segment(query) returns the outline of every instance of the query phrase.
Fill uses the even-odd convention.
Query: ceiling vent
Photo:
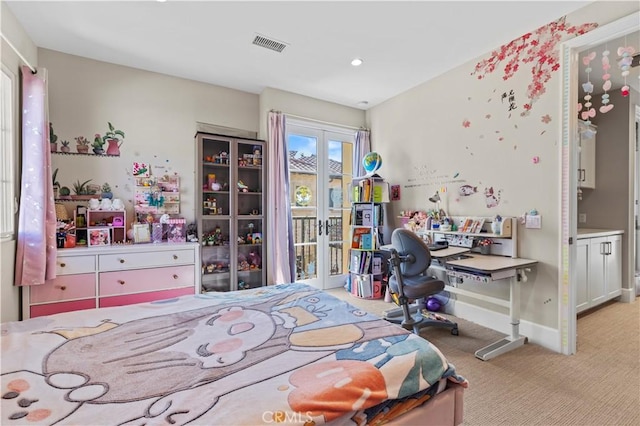
[[[252,43],[255,45],[275,51],[281,53],[287,46],[287,44],[280,42],[262,35],[257,34],[254,39]]]

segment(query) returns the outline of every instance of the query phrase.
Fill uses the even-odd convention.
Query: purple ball
[[[426,307],[429,311],[436,312],[440,310],[441,309],[441,305],[438,299],[431,297],[427,299]]]

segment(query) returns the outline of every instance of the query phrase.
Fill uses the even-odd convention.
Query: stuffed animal
[[[260,269],[261,267],[261,257],[257,252],[253,251],[251,251],[249,255],[249,262],[251,266],[257,268],[255,269]]]

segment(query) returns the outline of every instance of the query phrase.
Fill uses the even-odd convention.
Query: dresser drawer
[[[78,274],[94,272],[95,270],[95,256],[69,256],[67,257],[58,257],[56,260],[56,274],[61,275]]]
[[[99,255],[99,267],[100,271],[109,271],[162,266],[194,264],[195,260],[194,250],[185,250],[175,249],[177,250],[143,252],[133,253],[109,254]]]
[[[90,309],[96,308],[96,298],[89,299],[74,301],[36,305],[30,306],[30,317],[32,318],[66,312]]]
[[[103,272],[99,274],[99,296],[107,296],[146,292],[150,292],[180,287],[193,287],[195,278],[193,266],[179,266],[175,267],[170,267],[150,269],[125,271]]]
[[[37,303],[56,302],[60,301],[95,297],[95,274],[79,274],[77,275],[62,275],[58,277],[51,282],[41,285],[30,286],[30,303]]]

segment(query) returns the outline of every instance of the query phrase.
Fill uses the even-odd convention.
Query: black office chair
[[[389,250],[391,254],[389,262],[392,273],[388,282],[394,300],[401,308],[400,316],[397,312],[390,312],[384,315],[386,320],[399,324],[417,334],[421,328],[432,326],[438,326],[451,328],[451,334],[458,335],[458,325],[444,317],[435,313],[431,313],[424,309],[409,306],[410,301],[427,298],[440,292],[445,288],[445,283],[435,277],[425,274],[432,263],[430,252],[425,242],[414,233],[406,229],[395,229],[392,234],[391,240],[392,246]],[[412,317],[412,310],[417,312]]]

